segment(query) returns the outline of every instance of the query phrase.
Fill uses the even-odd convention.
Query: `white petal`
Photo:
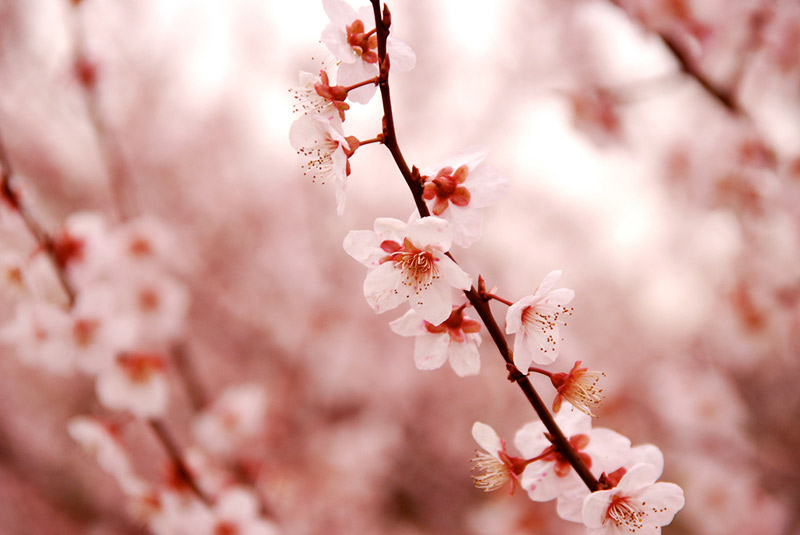
[[[454,170],[462,165],[466,165],[470,171],[476,167],[485,159],[488,154],[488,148],[480,146],[471,146],[453,155],[429,165],[424,166],[420,169],[421,175],[434,176],[442,169],[446,167],[450,167]]]
[[[531,500],[539,502],[546,502],[554,499],[559,495],[560,489],[560,480],[565,479],[557,477],[552,469],[553,463],[534,462],[524,470],[521,480],[522,487],[526,489]]]
[[[343,27],[351,24],[357,17],[355,9],[348,3],[343,0],[322,0],[323,8],[326,14],[332,22]]]
[[[397,334],[408,337],[409,336],[417,336],[428,332],[425,326],[425,321],[414,309],[407,311],[403,316],[389,323],[390,328]]]
[[[430,370],[439,368],[444,364],[448,357],[449,335],[447,332],[439,334],[426,334],[418,336],[415,343],[415,349],[414,356],[416,367],[421,370]]]
[[[374,230],[380,239],[379,243],[385,240],[392,240],[402,245],[403,239],[406,235],[407,223],[397,219],[391,218],[377,218],[374,223]]]
[[[523,333],[517,333],[514,342],[514,350],[513,359],[515,367],[523,374],[527,374],[530,367],[533,361],[533,356],[528,344],[526,341],[527,336]]]
[[[335,57],[344,65],[359,61],[358,55],[347,41],[346,25],[337,24],[332,22],[324,28],[321,36],[321,40]]]
[[[616,487],[617,491],[626,494],[631,494],[651,485],[656,481],[660,473],[658,467],[644,463],[639,463],[630,468],[620,481]]]
[[[391,309],[395,308],[405,300],[405,295],[395,290],[400,282],[401,272],[395,268],[391,262],[387,262],[370,271],[364,280],[363,289],[366,300],[375,312],[379,314]]]
[[[390,61],[390,72],[408,72],[414,68],[416,61],[416,56],[413,50],[405,43],[397,39],[390,35],[387,40],[387,51]]]
[[[527,423],[515,433],[514,446],[521,452],[524,457],[529,458],[536,456],[552,444],[545,438],[544,434],[546,430],[544,426],[540,421]]]
[[[504,449],[501,441],[499,437],[493,429],[489,425],[479,422],[475,422],[472,429],[472,436],[480,447],[493,456],[498,457],[498,453]]]
[[[572,301],[575,295],[573,290],[565,288],[560,288],[551,291],[542,298],[537,306],[558,305],[565,305]]]
[[[601,528],[606,520],[607,511],[616,490],[612,490],[600,491],[589,494],[584,500],[582,511],[582,519],[584,524],[589,528]]]
[[[630,454],[630,440],[622,435],[610,429],[602,428],[593,428],[590,433],[591,440],[584,452],[590,456],[592,460],[592,473],[598,476],[603,472],[610,473],[622,467]]]
[[[465,342],[459,342],[451,341],[449,350],[450,354],[450,365],[457,375],[461,377],[470,376],[479,374],[480,368],[480,354],[477,346],[473,341],[468,338]]]
[[[353,85],[374,78],[378,75],[378,65],[366,62],[359,58],[355,61],[351,63],[342,63],[339,67],[337,75],[339,85],[346,86]],[[348,99],[359,104],[367,104],[376,92],[377,86],[373,84],[369,84],[348,92]]]
[[[685,501],[683,490],[677,485],[673,483],[659,482],[651,486],[637,496],[637,499],[647,503],[646,508],[647,515],[644,520],[647,525],[662,526],[669,524],[677,512],[684,507]]]
[[[522,332],[522,315],[524,311],[535,299],[533,296],[526,296],[513,304],[508,308],[506,316],[506,334],[512,334]]]
[[[480,238],[481,234],[483,219],[482,211],[471,205],[463,207],[453,205],[449,205],[442,216],[451,223],[453,231],[453,241],[455,244],[465,248],[469,246]],[[429,204],[433,205],[434,201],[432,199]]]
[[[493,204],[500,200],[507,192],[509,184],[508,178],[490,166],[482,165],[470,172],[464,184],[471,193],[470,205],[478,208],[482,208]]]
[[[406,231],[406,235],[411,242],[418,247],[431,246],[443,252],[447,252],[450,248],[452,244],[452,228],[449,222],[444,219],[437,217],[429,216],[409,222]]]
[[[364,265],[371,268],[376,268],[379,264],[379,260],[387,254],[379,247],[380,243],[379,239],[374,232],[366,230],[355,230],[349,232],[344,239],[343,246],[345,252]]]
[[[632,448],[630,451],[630,457],[625,466],[632,466],[639,463],[645,463],[654,466],[657,470],[657,477],[659,477],[663,471],[664,461],[663,453],[661,451],[657,446],[650,444],[645,444]]]
[[[412,295],[409,300],[410,306],[419,313],[422,318],[435,325],[439,325],[449,317],[452,311],[452,291],[450,286],[444,281],[440,279],[429,286],[420,290],[416,295]]]
[[[470,290],[472,283],[472,277],[468,274],[457,264],[448,257],[444,255],[434,254],[434,257],[437,262],[437,268],[440,274],[450,286],[463,290]]]
[[[563,519],[573,522],[582,523],[582,517],[583,503],[585,499],[589,494],[589,490],[584,486],[561,493],[558,497],[557,506],[557,514]]]
[[[554,270],[547,275],[539,286],[538,286],[533,295],[536,297],[540,297],[549,292],[554,285],[557,279],[561,276],[562,272],[561,270]]]

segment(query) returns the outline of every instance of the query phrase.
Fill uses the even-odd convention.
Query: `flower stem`
[[[517,370],[513,363],[513,358],[504,334],[493,315],[489,306],[489,299],[483,295],[473,286],[464,293],[482,320],[510,371],[509,378],[512,382],[516,382],[530,403],[551,436],[553,446],[572,466],[589,489],[594,492],[600,488],[600,484],[580,458],[565,436],[542,400],[525,375]],[[430,212],[423,199],[423,188],[420,182],[416,180],[401,151],[396,137],[388,79],[390,65],[386,53],[386,43],[389,31],[390,12],[385,4],[381,17],[380,0],[371,0],[377,30],[379,65],[380,69],[379,86],[384,111],[383,126],[384,143],[389,150],[401,174],[407,183],[421,217],[429,216]],[[455,261],[451,254],[446,255]]]
[[[532,372],[538,373],[544,375],[551,378],[553,377],[553,373],[549,371],[539,368],[530,366],[528,370],[529,373]]]
[[[505,299],[494,294],[486,292],[481,292],[481,296],[485,299],[493,299],[507,305],[508,306],[512,306],[513,304],[514,303],[509,300]]]
[[[361,87],[368,85],[378,85],[380,80],[379,77],[374,77],[352,85],[344,87],[344,90],[348,92]]]
[[[202,491],[183,460],[178,447],[174,439],[163,421],[159,419],[150,419],[148,422],[149,426],[163,446],[177,470],[178,474],[196,495],[206,504],[211,504],[209,497]]]

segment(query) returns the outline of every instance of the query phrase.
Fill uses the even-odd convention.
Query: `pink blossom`
[[[574,291],[564,288],[552,289],[555,282],[561,275],[561,271],[554,271],[548,274],[532,295],[523,298],[509,307],[506,317],[506,334],[516,334],[514,345],[514,363],[521,373],[527,373],[532,362],[545,365],[555,361],[559,353],[559,324],[565,324],[561,317],[572,314],[572,308],[565,307],[574,298]]]
[[[389,324],[393,331],[402,336],[415,336],[415,351],[414,355],[416,367],[422,370],[432,370],[440,367],[449,359],[452,369],[460,376],[477,375],[480,369],[480,356],[478,348],[481,342],[479,322],[463,314],[464,306],[454,307],[447,320],[437,326],[426,321],[413,309]]]
[[[116,435],[115,429],[94,418],[79,416],[71,419],[67,425],[68,433],[82,448],[86,452],[94,457],[102,469],[114,477],[124,492],[133,493],[140,491],[145,485],[133,471],[128,454]]]
[[[293,111],[302,113],[306,115],[329,115],[333,113],[338,113],[340,120],[345,121],[345,111],[349,109],[349,105],[344,101],[347,96],[347,91],[343,86],[333,85],[328,74],[325,70],[321,70],[319,76],[303,71],[299,72],[299,86],[291,90],[296,102]]]
[[[117,357],[115,363],[98,375],[96,386],[98,400],[106,407],[113,410],[126,410],[141,418],[154,418],[162,416],[166,409],[168,398],[168,384],[165,372],[165,360],[161,355],[146,353],[126,353]]]
[[[542,457],[527,465],[521,476],[521,485],[528,493],[530,498],[535,501],[548,501],[574,489],[586,488],[583,482],[566,459],[553,449],[551,442],[545,436],[546,429],[541,422],[537,421],[524,426],[516,433],[514,441],[516,447],[527,458]],[[618,468],[627,457],[630,447],[630,441],[623,436],[609,429],[591,427],[591,417],[584,413],[576,410],[564,410],[554,418],[583,462],[597,478],[608,467]]]
[[[432,214],[448,220],[454,228],[454,243],[463,247],[468,247],[480,237],[483,218],[481,209],[497,202],[508,190],[508,179],[492,168],[481,163],[488,154],[488,150],[480,147],[472,147],[439,163],[424,168],[419,171],[426,179],[424,187],[424,197]]]
[[[523,471],[527,463],[524,459],[509,455],[506,450],[505,443],[489,425],[479,422],[475,422],[472,429],[472,437],[484,451],[478,452],[474,460],[475,468],[480,473],[473,477],[476,486],[488,492],[499,489],[510,482],[511,493],[519,482],[519,476]]]
[[[635,465],[625,474],[614,488],[590,494],[583,502],[583,523],[589,528],[588,535],[620,535],[637,531],[652,533],[660,533],[660,527],[669,524],[675,515],[685,504],[684,494],[681,488],[674,483],[656,482],[660,472],[654,465],[641,463]]]
[[[74,371],[74,362],[73,355],[63,347],[70,325],[69,314],[62,308],[43,301],[34,301],[24,300],[17,304],[15,318],[0,329],[0,342],[14,348],[16,356],[23,362],[56,374],[65,374]]]
[[[234,453],[236,447],[248,438],[255,436],[262,430],[264,414],[266,409],[266,396],[264,390],[261,386],[253,384],[244,384],[229,388],[223,392],[215,402],[196,417],[193,426],[194,435],[198,443],[207,451],[220,455],[229,455]]]
[[[376,77],[379,71],[377,49],[377,34],[366,29],[374,27],[374,18],[371,6],[363,6],[357,11],[344,0],[323,0],[323,7],[331,22],[323,30],[322,41],[340,62],[337,78],[340,85],[349,86]],[[390,70],[397,72],[405,72],[414,68],[416,56],[409,46],[390,35],[387,40],[387,54],[390,59]],[[348,96],[352,101],[364,104],[370,100],[376,89],[376,85],[368,85],[349,92]]]
[[[299,118],[292,124],[289,135],[291,145],[299,154],[308,160],[303,164],[304,174],[311,174],[312,181],[319,181],[324,184],[328,180],[333,180],[337,206],[337,212],[340,216],[344,211],[346,196],[346,184],[349,173],[348,152],[351,148],[343,133],[341,121],[337,115],[330,114],[326,115],[307,115]]]
[[[227,534],[234,535],[277,535],[278,529],[276,525],[260,515],[258,501],[252,492],[242,487],[232,487],[225,490],[218,498],[212,509],[213,518],[202,533],[213,535]]]
[[[472,281],[470,276],[445,254],[452,244],[452,229],[447,221],[436,217],[416,218],[412,216],[408,224],[392,218],[377,218],[373,230],[350,231],[344,241],[344,248],[347,253],[370,269],[363,285],[365,298],[377,314],[395,308],[405,301],[425,320],[437,326],[449,317],[452,311],[453,296],[451,288],[469,289]]]

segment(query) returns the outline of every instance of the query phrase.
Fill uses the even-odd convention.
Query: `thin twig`
[[[43,229],[29,212],[12,184],[15,178],[14,170],[0,134],[0,167],[2,167],[0,183],[0,193],[11,208],[17,211],[29,231],[39,246],[47,255],[51,262],[59,282],[63,289],[67,299],[67,304],[70,309],[75,301],[75,291],[68,279],[61,263],[53,238]]]

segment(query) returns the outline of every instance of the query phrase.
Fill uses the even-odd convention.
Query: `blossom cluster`
[[[169,370],[172,352],[184,335],[190,295],[180,276],[183,267],[171,258],[177,242],[163,223],[153,217],[141,217],[110,225],[100,213],[77,213],[69,216],[55,237],[32,236],[30,225],[14,202],[0,206],[0,235],[4,293],[15,301],[14,316],[0,328],[0,339],[23,363],[57,375],[85,375],[93,380],[98,402],[111,414],[129,415],[149,422],[158,435],[171,442],[162,418],[167,411],[170,394]],[[192,423],[196,445],[177,453],[167,478],[155,483],[140,476],[131,459],[115,417],[75,416],[67,424],[68,433],[116,482],[128,500],[132,514],[156,535],[240,533],[271,535],[278,533],[276,525],[264,517],[260,500],[252,486],[234,477],[224,466],[236,457],[236,447],[260,434],[267,401],[260,385],[233,386],[193,416]]]
[[[522,487],[533,501],[556,500],[560,517],[585,524],[590,534],[648,531],[657,533],[684,505],[683,491],[673,483],[656,482],[663,469],[663,454],[653,445],[631,447],[630,440],[607,428],[592,428],[592,408],[603,399],[597,384],[603,374],[580,367],[580,360],[566,374],[532,366],[551,366],[560,356],[561,328],[572,313],[573,290],[554,287],[562,272],[552,270],[531,294],[513,302],[486,291],[481,278],[476,291],[472,277],[453,260],[452,245],[467,248],[481,237],[482,210],[502,199],[510,183],[502,174],[483,163],[489,151],[473,146],[439,162],[401,173],[411,185],[419,209],[405,221],[386,217],[376,219],[372,230],[351,230],[344,239],[344,250],[368,269],[362,290],[369,306],[379,315],[407,304],[408,310],[389,325],[400,336],[415,337],[414,361],[418,369],[433,370],[448,362],[459,377],[480,373],[481,323],[467,314],[467,308],[477,300],[496,300],[508,305],[505,321],[505,334],[514,335],[513,351],[505,349],[511,380],[524,382],[532,372],[548,375],[556,391],[552,410],[558,413],[553,424],[568,438],[568,446],[556,441],[544,420],[523,426],[513,440],[522,457],[509,455],[503,440],[487,425],[476,421],[471,433],[483,450],[476,458],[476,486],[488,491],[507,485]],[[351,174],[350,157],[368,143],[380,142],[399,150],[385,116],[381,133],[367,142],[345,133],[344,124],[351,103],[366,103],[379,87],[388,87],[388,72],[412,69],[415,56],[409,47],[387,34],[392,23],[387,10],[379,18],[378,1],[357,11],[343,0],[322,0],[330,21],[321,38],[336,61],[333,67],[321,71],[318,77],[301,72],[301,86],[294,91],[300,116],[290,128],[290,143],[306,160],[304,167],[314,180],[334,180],[338,214],[344,212],[347,177]],[[385,53],[380,51],[380,39],[384,38]],[[486,322],[486,310],[476,312]],[[561,411],[564,400],[573,407]]]

